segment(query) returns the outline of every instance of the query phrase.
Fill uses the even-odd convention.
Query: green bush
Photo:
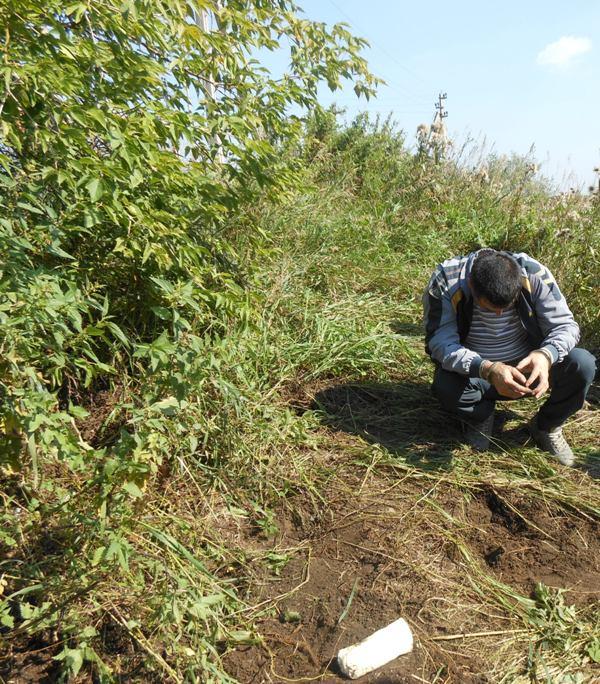
[[[189,527],[176,514],[162,521],[162,500],[140,521],[139,501],[151,488],[150,483],[191,462],[207,481],[224,477],[221,458],[244,440],[235,429],[249,422],[243,403],[259,391],[242,371],[231,340],[242,340],[255,315],[256,300],[245,287],[257,264],[241,262],[240,249],[261,243],[264,235],[256,221],[248,221],[238,245],[227,229],[256,198],[284,193],[296,177],[293,161],[283,153],[300,133],[300,119],[287,110],[316,108],[319,82],[335,90],[345,78],[354,80],[356,93],[368,95],[376,82],[359,53],[365,43],[339,25],[330,28],[302,18],[288,0],[204,2],[181,0],[139,0],[84,2],[30,1],[1,4],[0,127],[0,238],[3,256],[0,271],[1,374],[0,455],[1,497],[7,511],[19,510],[23,515],[3,514],[1,544],[16,550],[11,562],[20,568],[4,593],[0,616],[2,630],[15,628],[15,639],[60,626],[64,649],[56,658],[66,679],[87,663],[103,678],[111,674],[93,649],[99,638],[94,625],[109,616],[152,654],[144,632],[153,625],[173,647],[172,659],[187,657],[186,670],[219,677],[217,643],[244,638],[225,625],[228,613],[239,608],[237,594],[212,575],[210,550],[191,551],[177,537],[189,537]],[[140,597],[133,612],[144,619],[124,621],[89,597],[96,591]],[[284,43],[289,46],[289,67],[281,77],[273,77],[253,58]],[[103,392],[115,397],[87,442],[82,433]],[[204,32],[197,21],[202,11],[211,11],[216,30]],[[175,671],[158,655],[156,665],[170,676]]]
[[[177,376],[196,376],[188,362],[194,335],[223,333],[232,322],[245,323],[248,303],[240,285],[246,265],[238,264],[233,245],[221,237],[223,223],[262,192],[278,193],[290,181],[291,166],[279,151],[298,134],[298,119],[286,116],[289,105],[314,106],[318,81],[325,79],[333,89],[345,78],[355,77],[357,92],[369,93],[374,82],[358,52],[364,43],[338,25],[328,32],[323,25],[300,19],[291,3],[236,1],[198,4],[174,0],[63,3],[30,1],[0,9],[5,28],[2,39],[5,56],[0,81],[1,130],[0,229],[4,257],[0,285],[3,346],[2,413],[6,434],[11,436],[10,463],[18,461],[19,436],[26,441],[49,425],[47,413],[58,390],[75,405],[78,393],[99,378],[131,371],[138,379],[161,364],[178,368],[169,381],[180,400],[193,383],[175,380]],[[248,51],[273,50],[285,35],[291,46],[289,71],[278,80],[247,58]],[[218,30],[205,33],[196,23],[201,10],[213,12]],[[48,394],[39,413],[39,393]],[[53,440],[41,434],[40,445]]]

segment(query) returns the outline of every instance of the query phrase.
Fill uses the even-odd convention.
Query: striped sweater
[[[472,323],[474,303],[468,280],[473,262],[479,252],[474,252],[468,255],[456,257],[446,260],[436,268],[423,295],[426,351],[435,362],[440,364],[444,369],[473,377],[479,377],[481,364],[484,359],[481,354],[467,346],[467,339]],[[555,280],[549,270],[539,262],[524,253],[508,253],[521,267],[522,287],[515,305],[520,322],[526,332],[530,349],[543,348],[551,356],[553,363],[560,362],[579,341],[579,328]]]
[[[470,329],[465,341],[465,347],[477,353],[484,359],[503,362],[516,361],[525,357],[532,349],[525,329],[520,320],[515,307],[511,306],[500,314],[484,309],[474,302],[472,319]]]

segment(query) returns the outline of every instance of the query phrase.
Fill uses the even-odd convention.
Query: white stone
[[[388,663],[401,655],[408,653],[413,650],[413,637],[410,627],[404,619],[400,618],[387,626],[373,633],[363,641],[340,650],[337,657],[339,667],[342,674],[352,679],[356,679]]]

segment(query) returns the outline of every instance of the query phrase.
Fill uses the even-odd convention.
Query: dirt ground
[[[498,661],[509,638],[514,646],[514,622],[506,611],[477,594],[466,579],[468,557],[486,574],[529,598],[537,582],[568,590],[564,600],[583,607],[600,598],[600,537],[597,523],[587,518],[551,509],[535,498],[516,499],[513,493],[483,486],[466,495],[449,483],[427,479],[386,480],[371,475],[362,480],[342,470],[327,497],[329,508],[316,511],[309,499],[293,501],[289,513],[284,513],[278,548],[299,548],[279,576],[271,577],[251,600],[258,602],[279,596],[276,613],[263,617],[258,627],[265,644],[241,647],[224,657],[227,670],[242,684],[288,681],[342,681],[334,663],[337,650],[360,640],[401,616],[408,620],[415,636],[415,650],[359,681],[392,684],[439,681],[471,684],[497,681],[492,664]],[[457,634],[499,631],[500,635],[450,639]]]
[[[0,683],[5,684],[48,684],[58,680],[58,663],[51,658],[60,650],[55,644],[49,644],[42,637],[31,639],[21,639],[18,644],[13,644],[10,657],[1,657],[0,662]]]
[[[238,518],[214,516],[223,523],[222,537],[256,558],[272,550],[276,563],[245,568],[239,572],[250,592],[244,598],[254,609],[260,643],[238,647],[222,656],[227,671],[242,684],[261,684],[269,682],[342,682],[334,660],[339,649],[356,642],[402,616],[409,622],[415,637],[415,650],[360,680],[365,683],[398,684],[421,682],[444,684],[495,684],[505,658],[528,653],[527,635],[517,632],[523,625],[501,601],[515,602],[515,596],[530,597],[537,583],[566,590],[565,601],[586,610],[600,602],[600,537],[599,522],[579,511],[557,506],[535,495],[535,486],[507,487],[490,480],[463,482],[454,475],[447,426],[440,426],[431,415],[427,390],[417,386],[404,386],[401,393],[386,386],[363,389],[348,385],[322,391],[321,401],[329,404],[331,438],[319,457],[325,470],[334,474],[318,495],[308,490],[289,498],[276,513],[277,537],[263,538],[249,526],[239,528]],[[10,659],[0,659],[0,683],[56,682],[58,644],[40,639],[16,645]],[[103,626],[104,654],[126,654],[132,665],[124,681],[151,682],[134,648],[111,624]],[[364,455],[370,444],[384,445],[386,458],[398,451],[414,454],[405,471],[370,466]],[[108,393],[99,395],[94,419],[85,424],[86,436],[100,443],[111,438],[103,433],[97,413],[107,416],[113,400]],[[299,412],[312,405],[313,391],[297,402]],[[581,477],[596,476],[589,467]],[[427,415],[432,422],[423,427]]]

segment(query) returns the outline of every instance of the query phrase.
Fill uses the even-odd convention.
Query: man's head
[[[510,306],[515,300],[521,288],[521,275],[520,268],[516,261],[508,255],[494,250],[483,250],[475,259],[472,266],[470,277],[470,285],[476,299],[483,304],[490,304],[493,310],[501,310]]]

